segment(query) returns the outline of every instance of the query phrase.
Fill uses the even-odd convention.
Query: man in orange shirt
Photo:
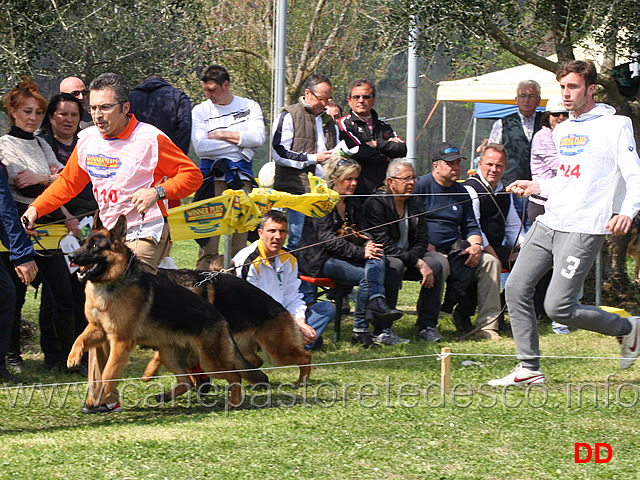
[[[89,108],[95,126],[81,131],[78,142],[59,178],[29,206],[23,217],[27,231],[31,234],[36,219],[54,210],[76,196],[91,181],[93,185],[93,192],[99,208],[100,219],[106,228],[112,228],[121,214],[127,217],[127,245],[134,251],[144,270],[155,274],[169,244],[170,236],[165,199],[180,199],[194,192],[202,184],[202,176],[198,168],[168,137],[155,127],[138,121],[130,112],[129,87],[124,77],[111,73],[103,73],[90,84],[90,101]],[[109,354],[108,344],[89,351],[89,383],[100,379]],[[120,407],[117,392],[110,398],[101,398],[101,392],[93,392],[94,405],[87,404],[81,411],[87,413],[119,411]]]

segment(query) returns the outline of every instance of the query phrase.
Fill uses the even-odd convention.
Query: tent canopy
[[[518,83],[523,80],[535,80],[540,84],[542,100],[541,104],[545,105],[549,97],[560,93],[559,85],[555,78],[555,74],[531,64],[523,65],[479,76],[459,80],[438,82],[437,100],[444,101],[450,101],[503,104],[514,104],[516,94],[515,90]]]
[[[514,105],[485,103],[474,103],[474,118],[493,119],[497,119],[518,112],[518,108]],[[537,111],[541,112],[545,112],[545,107],[538,106]]]

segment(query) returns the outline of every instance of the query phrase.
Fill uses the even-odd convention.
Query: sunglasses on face
[[[568,112],[554,112],[549,114],[552,116],[555,117],[563,116],[568,117]]]
[[[357,101],[361,99],[366,100],[373,98],[373,95],[351,95],[349,98]]]

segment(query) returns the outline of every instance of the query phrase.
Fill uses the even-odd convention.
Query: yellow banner
[[[313,217],[323,217],[330,213],[338,202],[339,196],[336,192],[328,188],[325,181],[310,174],[311,194],[296,195],[265,188],[255,188],[248,194],[242,190],[225,190],[221,196],[208,199],[174,208],[169,211],[169,220],[172,240],[180,240],[202,238],[251,230],[257,227],[263,214],[273,208],[289,208]]]
[[[328,188],[324,180],[309,174],[311,193],[300,195],[296,195],[265,188],[256,188],[250,193],[240,190],[224,190],[223,195],[170,209],[168,218],[171,229],[171,236],[173,241],[202,238],[251,230],[258,225],[263,214],[273,208],[290,208],[311,217],[323,217],[330,213],[338,202],[339,196],[336,192]],[[46,226],[37,226],[37,240],[47,249],[57,249],[60,239],[69,232],[64,225],[50,225]],[[34,249],[42,248],[34,241]],[[0,252],[6,250],[0,243]]]

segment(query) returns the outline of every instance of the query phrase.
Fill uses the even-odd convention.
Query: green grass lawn
[[[123,412],[89,417],[78,412],[86,389],[85,383],[17,389],[0,388],[0,479],[66,478],[125,479],[584,479],[636,478],[640,465],[638,458],[640,365],[619,372],[616,360],[560,358],[542,360],[548,384],[527,389],[491,389],[485,381],[508,373],[515,364],[513,339],[507,337],[497,342],[455,340],[454,329],[447,315],[442,315],[441,328],[446,340],[438,345],[419,342],[367,351],[352,347],[348,341],[352,317],[346,316],[339,344],[331,343],[332,331],[327,331],[324,350],[313,354],[314,367],[309,385],[296,389],[287,384],[297,379],[297,368],[265,370],[272,383],[271,391],[246,388],[243,408],[229,412],[224,411],[225,383],[214,381],[219,392],[201,398],[185,395],[172,405],[156,405],[153,395],[174,382],[169,375],[147,384],[137,379],[153,352],[136,349],[123,376],[133,379],[120,384]],[[567,357],[617,357],[618,345],[612,338],[581,331],[565,336],[554,335],[548,326],[540,326],[543,355]],[[37,347],[28,346],[25,381],[34,384],[76,382],[78,377],[45,372]],[[417,284],[405,282],[399,305],[407,314],[395,326],[398,335],[413,338]],[[610,463],[574,463],[574,443],[608,443],[614,452]],[[443,397],[439,392],[440,362],[436,356],[444,345],[452,347],[452,393]],[[194,267],[196,252],[194,241],[177,243],[172,253],[179,266]],[[35,320],[38,310],[31,294],[24,316]]]

